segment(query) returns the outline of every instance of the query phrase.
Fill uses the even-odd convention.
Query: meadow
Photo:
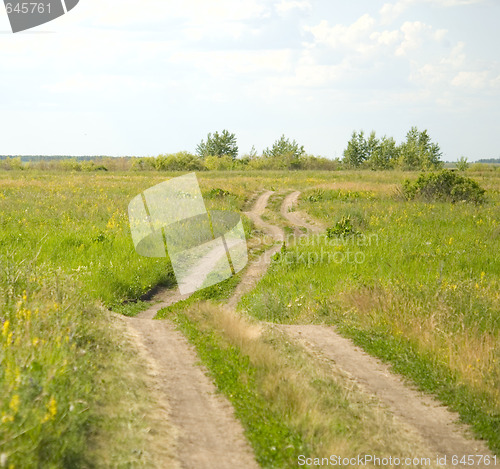
[[[305,237],[290,246],[276,259],[267,275],[255,290],[242,300],[241,307],[260,320],[291,324],[300,323],[331,324],[366,350],[392,364],[394,369],[437,396],[460,414],[462,420],[472,425],[477,435],[488,440],[494,452],[500,449],[500,179],[494,172],[490,177],[483,175],[477,178],[488,191],[488,201],[482,206],[464,203],[405,201],[385,179],[362,174],[365,181],[355,180],[323,184],[303,192],[300,208],[329,227],[345,232],[345,236],[325,235]]]
[[[134,177],[117,175],[7,172],[0,174],[0,359],[2,365],[0,369],[0,454],[7,467],[81,467],[92,466],[92,446],[89,442],[102,440],[99,428],[107,428],[105,437],[116,443],[116,433],[127,434],[121,447],[126,453],[145,424],[138,424],[135,411],[121,419],[115,397],[111,392],[123,378],[123,361],[135,362],[123,348],[124,344],[105,309],[127,312],[133,304],[126,304],[127,300],[136,300],[157,285],[172,286],[174,280],[168,259],[146,259],[135,254],[128,223],[127,207],[130,200],[145,189],[166,178],[157,174]],[[133,376],[129,376],[130,408],[136,408],[137,393],[147,400],[142,384]],[[235,187],[232,195],[216,205],[221,208],[238,208],[243,198],[242,191]],[[134,468],[138,463],[133,455],[125,454],[115,458],[134,461]],[[205,184],[208,207],[213,201],[209,184]]]
[[[414,173],[355,171],[317,172],[205,172],[198,175],[208,209],[247,210],[257,192],[263,188],[277,191],[269,207],[276,208],[290,189],[302,190],[300,209],[331,227],[348,218],[356,234],[340,239],[323,235],[289,241],[255,291],[247,295],[238,307],[252,318],[275,322],[332,324],[371,353],[393,363],[394,368],[456,409],[497,454],[500,450],[500,177],[499,170],[471,173],[488,192],[484,206],[402,200],[397,189],[405,178],[416,178]],[[91,467],[117,449],[117,458],[137,468],[149,461],[129,452],[131,447],[140,447],[145,425],[133,417],[154,412],[154,403],[148,401],[144,384],[135,376],[123,376],[124,362],[134,364],[106,309],[134,315],[144,304],[132,303],[157,285],[176,285],[168,259],[146,259],[135,254],[128,225],[127,208],[129,201],[143,190],[180,173],[138,172],[87,172],[29,171],[0,172],[0,362],[0,456],[7,467]],[[246,347],[244,338],[229,339],[219,316],[205,313],[215,306],[202,303],[228,297],[238,278],[206,290],[162,315],[171,317],[195,344],[214,375],[234,364],[234,373],[258,376],[235,394],[233,387],[242,384],[216,381],[223,391],[244,401],[260,392],[256,410],[242,404],[241,417],[253,429],[263,467],[287,467],[291,456],[269,448],[290,445],[315,452],[321,443],[310,427],[317,424],[327,433],[328,421],[313,422],[298,418],[305,392],[295,393],[315,382],[317,401],[343,391],[321,371],[308,369],[298,351],[290,349],[280,337],[267,337],[261,351]],[[377,425],[368,437],[355,423],[357,413],[346,404],[331,441],[346,443],[345,428],[352,427],[357,440],[376,441]],[[121,418],[109,389],[118,389],[121,379],[133,390],[120,405],[142,398],[146,407]],[[301,368],[307,381],[292,379],[292,386],[261,392],[269,372],[280,376],[284,368],[291,377]],[[258,253],[260,235],[245,218],[245,228]],[[264,429],[255,422],[266,414],[272,424]],[[271,209],[265,215],[286,225]],[[210,340],[198,331],[216,330]],[[267,366],[260,359],[267,354],[273,358]],[[232,355],[222,370],[220,358]],[[323,401],[324,411],[332,401]],[[115,434],[123,434],[118,445]],[[276,445],[264,445],[266,438]]]

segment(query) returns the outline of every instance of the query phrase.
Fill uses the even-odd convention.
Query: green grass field
[[[496,173],[479,178],[488,191],[488,202],[482,206],[466,204],[407,202],[396,197],[384,177],[366,175],[366,184],[356,181],[323,184],[321,188],[303,191],[301,209],[332,227],[343,217],[349,217],[354,230],[360,234],[342,238],[324,236],[304,238],[277,259],[257,289],[245,298],[241,306],[258,319],[286,323],[323,323],[336,325],[340,331],[371,353],[393,364],[395,370],[405,375],[459,412],[463,420],[473,425],[477,435],[488,440],[497,453],[500,448],[500,180]]]
[[[300,208],[331,227],[348,215],[358,235],[341,240],[323,235],[290,242],[253,293],[246,296],[239,306],[254,318],[287,323],[334,323],[339,331],[373,354],[392,363],[395,369],[454,408],[499,455],[500,442],[500,171],[473,173],[473,177],[488,191],[485,205],[409,202],[397,197],[397,188],[406,177],[415,178],[416,174],[393,172],[209,172],[198,175],[208,208],[247,209],[257,191],[265,188],[278,191],[270,206],[277,209],[280,199],[291,189],[302,190]],[[115,419],[108,389],[123,367],[116,351],[122,346],[101,305],[133,316],[141,306],[122,302],[137,299],[155,285],[175,285],[169,259],[145,259],[135,253],[128,228],[127,205],[133,197],[176,173],[77,173],[9,171],[0,173],[0,363],[0,452],[13,467],[92,467],[102,456],[88,449],[96,435],[113,447],[112,433],[131,425],[133,430],[120,444],[121,458],[135,468],[143,464],[128,453],[127,438],[134,439],[141,432],[140,423]],[[281,339],[268,338],[280,365],[265,366],[240,342],[231,342],[223,331],[212,337],[213,343],[203,343],[198,331],[215,325],[198,314],[199,302],[226,298],[238,279],[200,293],[173,312],[163,312],[177,322],[198,348],[213,373],[221,363],[214,359],[225,350],[234,373],[258,377],[237,390],[243,397],[259,391],[266,375],[288,367],[291,376],[301,367],[293,368],[298,352],[285,351]],[[318,440],[310,431],[314,425],[326,432],[327,421],[300,421],[292,415],[284,420],[285,407],[274,401],[283,392],[295,396],[293,388],[264,392],[256,408],[239,414],[258,442],[269,438],[285,448],[292,440],[297,447],[318,449]],[[344,444],[349,435],[368,441],[377,434],[377,427],[367,436],[358,428],[342,437],[343,425],[356,419],[348,408],[331,438],[332,446]],[[318,401],[337,386],[308,370],[307,383],[317,382]],[[260,461],[279,461],[286,468],[292,453],[274,457],[267,446],[259,454]],[[254,424],[269,409],[276,425],[260,426]],[[233,385],[216,381],[230,395]],[[145,393],[136,377],[137,394]],[[245,221],[248,236],[252,235],[252,225]],[[216,188],[230,193],[221,198]],[[279,221],[279,215],[268,213],[268,217]],[[305,386],[306,381],[297,380],[296,387]]]

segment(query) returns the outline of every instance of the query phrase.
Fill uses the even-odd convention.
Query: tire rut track
[[[216,388],[203,367],[198,364],[199,360],[193,347],[181,332],[168,320],[157,321],[153,319],[159,310],[188,297],[173,290],[164,290],[153,298],[158,302],[134,318],[123,318],[140,351],[156,371],[156,381],[163,407],[169,409],[169,418],[177,436],[176,441],[172,442],[172,435],[158,435],[158,439],[175,444],[176,448],[178,467],[189,469],[233,469],[238,468],[255,469],[259,467],[239,421],[235,418],[233,409],[228,400],[217,392]],[[228,303],[230,308],[236,304],[241,296],[252,289],[265,272],[274,254],[280,249],[280,245],[276,245],[265,252],[256,263],[250,265]],[[281,230],[262,221],[260,217],[265,209],[272,191],[266,191],[258,197],[251,211],[246,213],[259,227],[265,230],[278,240],[282,240]]]
[[[368,354],[348,340],[336,333],[334,327],[317,325],[280,325],[278,327],[309,350],[319,353],[334,362],[336,366],[352,378],[367,392],[374,395],[404,423],[414,429],[430,449],[441,456],[446,456],[449,462],[453,455],[492,455],[484,441],[472,439],[470,428],[458,421],[458,414],[454,413],[431,396],[420,392],[403,380],[400,376],[393,373],[389,366]],[[312,224],[307,221],[297,212],[292,212],[292,206],[298,202],[300,192],[293,192],[286,197],[281,208],[281,213],[292,226],[305,228],[314,233],[321,231],[318,224]],[[474,468],[486,468],[491,466],[475,464]]]

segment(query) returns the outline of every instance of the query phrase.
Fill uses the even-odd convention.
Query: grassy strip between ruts
[[[386,457],[390,456],[411,457],[425,455],[424,451],[410,434],[357,389],[346,377],[332,371],[330,363],[314,359],[302,349],[292,344],[275,329],[265,330],[217,304],[204,302],[189,305],[181,311],[162,310],[160,315],[173,321],[196,348],[201,361],[208,369],[218,389],[227,397],[246,431],[247,436],[254,449],[257,461],[264,468],[288,468],[297,466],[300,455],[329,458],[332,454],[342,457],[355,457],[362,454],[376,454]]]

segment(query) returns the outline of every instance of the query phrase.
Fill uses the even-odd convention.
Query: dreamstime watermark
[[[46,23],[62,16],[74,8],[79,2],[79,0],[54,0],[34,1],[12,0],[4,0],[6,10],[11,26],[13,33],[24,31]]]
[[[146,190],[131,201],[128,208],[131,233],[136,251],[142,256],[159,258],[166,257],[168,253],[181,294],[189,294],[208,287],[227,279],[244,268],[248,262],[247,245],[243,226],[240,215],[234,212],[214,210],[207,211],[195,173],[187,175],[171,179]]]

